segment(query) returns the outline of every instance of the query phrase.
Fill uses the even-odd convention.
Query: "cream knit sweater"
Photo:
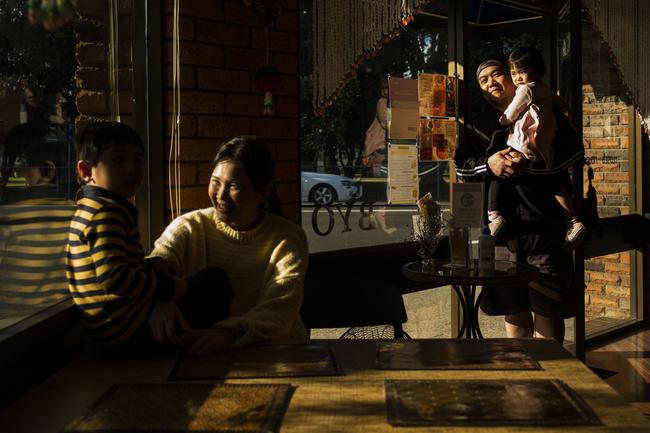
[[[238,347],[269,339],[307,339],[307,334],[299,315],[303,297],[303,284],[308,261],[308,248],[305,234],[299,226],[274,214],[266,213],[261,223],[251,231],[236,231],[217,219],[213,207],[186,213],[175,219],[156,242],[151,255],[176,261],[187,277],[207,266],[216,266],[222,268],[230,278],[234,294],[229,316],[226,320],[216,323],[217,327],[234,328],[244,333],[232,346]]]

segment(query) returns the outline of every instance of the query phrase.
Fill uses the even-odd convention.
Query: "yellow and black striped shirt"
[[[71,221],[67,251],[67,274],[70,291],[76,304],[81,310],[85,324],[95,339],[106,344],[117,344],[128,340],[147,318],[155,298],[172,299],[174,288],[174,279],[155,274],[145,261],[137,224],[137,210],[129,201],[115,193],[99,187],[86,185],[83,189],[83,198],[77,202],[78,209]]]
[[[27,199],[0,206],[0,319],[13,319],[25,317],[69,297],[66,274],[65,247],[67,243],[70,221],[75,211],[75,204],[70,200],[59,198],[44,197]]]

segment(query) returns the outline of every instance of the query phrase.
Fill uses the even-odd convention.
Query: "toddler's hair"
[[[144,146],[142,140],[134,129],[124,123],[112,122],[99,122],[97,123],[91,123],[84,127],[77,136],[76,147],[77,160],[84,160],[94,167],[98,164],[102,154],[111,146],[116,145],[132,145],[144,150]]]
[[[511,69],[514,67],[518,69],[526,68],[534,71],[537,76],[536,79],[541,79],[545,72],[545,66],[543,57],[541,53],[532,47],[521,47],[513,50],[510,54],[508,58],[509,65]]]

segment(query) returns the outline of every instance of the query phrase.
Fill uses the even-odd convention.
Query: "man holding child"
[[[576,289],[573,280],[573,269],[571,257],[565,246],[565,218],[555,198],[556,189],[548,186],[566,185],[568,178],[567,168],[583,157],[579,137],[562,114],[555,113],[558,125],[554,140],[555,162],[552,166],[528,170],[524,158],[517,156],[506,144],[509,131],[498,122],[515,95],[515,88],[506,61],[496,56],[483,61],[477,68],[476,79],[488,104],[478,116],[468,122],[463,139],[459,143],[454,158],[458,175],[462,181],[488,181],[498,178],[512,181],[512,193],[508,198],[512,213],[500,239],[506,242],[508,249],[517,255],[517,260],[539,267],[541,278],[525,287],[484,287],[485,293],[480,307],[489,315],[504,315],[507,337],[547,337],[562,342],[564,338],[564,319],[574,316]]]

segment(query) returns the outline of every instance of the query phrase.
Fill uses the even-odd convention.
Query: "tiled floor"
[[[645,329],[634,333],[598,348],[591,350],[587,353],[587,366],[616,372],[610,377],[605,379],[617,392],[650,417],[650,329]]]

